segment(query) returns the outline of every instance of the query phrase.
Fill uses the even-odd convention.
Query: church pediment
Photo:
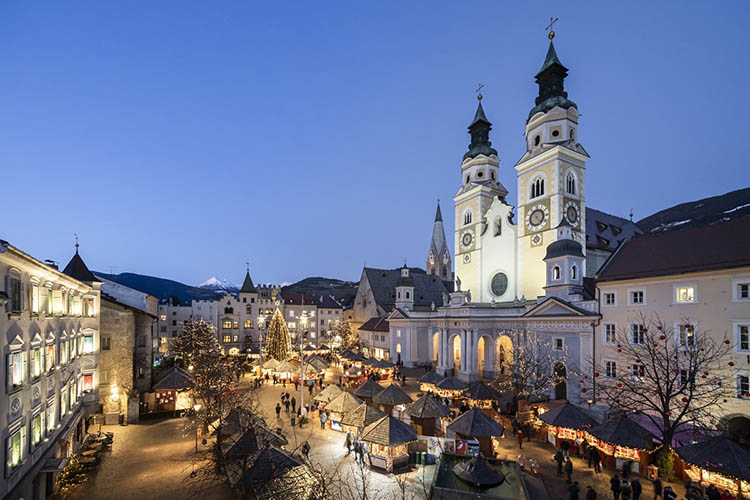
[[[576,316],[580,317],[591,316],[596,316],[591,312],[574,305],[555,297],[550,297],[530,310],[525,313],[522,317],[548,317],[552,316],[556,317],[563,316]]]
[[[408,317],[404,312],[397,308],[395,308],[388,316],[388,320],[395,319],[408,319]]]

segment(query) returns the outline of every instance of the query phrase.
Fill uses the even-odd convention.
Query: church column
[[[446,353],[445,355],[447,341],[446,341],[444,329],[438,329],[439,342],[438,345],[438,367],[442,368],[446,366]]]
[[[471,366],[470,371],[473,372],[478,372],[478,338],[477,340],[478,331],[475,329],[470,330],[471,338],[471,348],[469,353]]]
[[[461,330],[461,352],[460,367],[460,371],[465,372],[467,364],[467,344],[468,338],[466,330]]]

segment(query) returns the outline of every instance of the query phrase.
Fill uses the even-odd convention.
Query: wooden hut
[[[480,381],[470,385],[468,389],[463,394],[469,405],[483,409],[488,409],[492,408],[492,403],[498,401],[502,396],[494,389],[483,382]]]
[[[420,391],[425,392],[432,392],[436,390],[435,385],[443,378],[434,371],[429,371],[417,379],[420,384]]]
[[[724,436],[717,436],[702,442],[687,445],[677,448],[675,451],[683,463],[683,479],[689,478],[697,482],[713,484],[721,491],[728,490],[735,496],[742,494],[746,499],[750,494],[750,451]]]
[[[359,436],[365,427],[385,416],[385,413],[380,410],[380,409],[365,402],[355,409],[344,415],[341,422],[343,432],[350,431]]]
[[[437,394],[444,397],[454,400],[455,405],[456,399],[460,398],[465,390],[470,386],[454,376],[447,376],[442,379],[435,385]]]
[[[450,411],[446,406],[439,402],[431,394],[425,394],[414,402],[406,406],[405,413],[409,415],[418,434],[428,436],[435,436],[436,422],[440,419],[449,415]],[[436,428],[440,429],[439,424]]]
[[[396,384],[391,384],[385,388],[373,397],[373,403],[380,405],[385,414],[390,415],[395,407],[397,407],[400,414],[404,409],[404,405],[411,403],[413,400],[401,387]]]
[[[497,436],[502,436],[504,432],[503,426],[481,411],[477,409],[472,409],[461,415],[448,425],[447,429],[454,432],[463,439],[476,439],[479,443],[480,452],[487,456],[492,456],[492,445],[491,438]]]
[[[403,468],[408,467],[408,443],[417,441],[417,435],[414,429],[397,418],[390,416],[385,416],[364,428],[360,439],[368,444],[368,458],[370,466],[390,472]]]
[[[588,442],[603,453],[602,463],[606,466],[621,469],[624,462],[633,461],[632,471],[638,473],[650,464],[650,453],[654,448],[653,442],[655,436],[639,424],[626,416],[620,416],[593,427],[586,434]]]
[[[354,395],[365,401],[372,402],[373,397],[385,388],[373,380],[367,380],[364,384],[360,385],[354,392]]]
[[[543,424],[547,441],[558,448],[563,440],[573,441],[578,437],[582,442],[587,431],[598,425],[598,422],[584,410],[570,403],[566,403],[543,413],[536,418]]]
[[[352,411],[364,402],[349,392],[343,391],[341,394],[333,399],[324,406],[325,410],[329,412],[329,418],[331,429],[341,431],[342,429],[341,422],[344,415]]]
[[[320,392],[312,398],[316,402],[325,404],[329,402],[339,395],[344,392],[338,385],[332,384],[326,387]]]
[[[159,380],[154,384],[153,389],[155,400],[156,411],[174,411],[189,408],[192,404],[192,397],[190,397],[189,391],[194,385],[193,377],[190,373],[179,367],[173,366],[167,370]]]

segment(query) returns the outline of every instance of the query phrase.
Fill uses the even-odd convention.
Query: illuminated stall
[[[537,418],[535,425],[541,425],[548,442],[554,446],[559,447],[563,440],[573,441],[578,437],[581,441],[585,438],[586,431],[598,425],[596,420],[582,409],[570,403],[567,403],[540,414]]]
[[[463,394],[470,406],[486,410],[491,409],[494,401],[496,403],[502,396],[497,391],[481,381],[471,385]]]
[[[364,428],[385,416],[385,414],[380,409],[365,402],[352,411],[344,415],[341,422],[343,432],[350,431],[359,437]]]
[[[456,377],[448,376],[439,381],[435,386],[437,394],[441,397],[445,397],[452,400],[454,405],[456,404],[457,400],[463,397],[463,392],[468,389],[468,385]]]
[[[316,402],[326,404],[344,392],[338,385],[331,384],[326,387],[312,399]]]
[[[280,364],[281,363],[277,360],[272,358],[267,360],[261,365],[263,375],[270,372],[275,372],[278,368]]]
[[[436,392],[436,384],[443,378],[434,371],[430,371],[419,377],[418,381],[420,384],[420,391],[425,392]]]
[[[348,392],[345,391],[325,405],[324,409],[329,412],[329,419],[330,425],[332,430],[342,431],[342,425],[341,423],[344,416],[355,409],[364,402],[360,399]]]
[[[688,478],[704,484],[713,484],[721,491],[728,490],[734,495],[750,496],[750,451],[724,436],[718,436],[702,442],[687,445],[677,448],[675,452],[683,463],[684,480]]]
[[[638,473],[649,465],[651,461],[650,453],[654,448],[653,441],[656,437],[639,424],[626,416],[620,416],[593,427],[585,434],[589,444],[597,448],[603,455],[602,463],[606,466],[621,469],[623,464],[628,461],[632,461],[632,471]]]
[[[372,402],[379,405],[386,415],[392,415],[394,408],[396,409],[400,419],[405,407],[405,406],[413,401],[411,397],[407,394],[396,384],[391,384],[373,397]]]
[[[408,467],[409,456],[408,451],[408,444],[417,441],[417,435],[414,429],[397,418],[390,416],[385,416],[364,428],[360,439],[368,445],[368,460],[370,467],[383,470],[389,472]]]
[[[476,439],[479,443],[480,452],[487,456],[493,456],[492,443],[492,438],[502,436],[504,432],[504,427],[492,418],[476,408],[464,413],[451,422],[447,427],[448,430],[454,432],[462,439]]]
[[[354,391],[354,395],[364,400],[365,401],[372,402],[373,397],[385,388],[373,380],[368,380],[361,385]]]
[[[438,401],[431,394],[425,394],[414,402],[405,407],[405,412],[411,419],[413,425],[419,435],[432,436],[436,435],[436,428],[441,429],[439,423],[442,418],[447,417],[450,413],[450,409]]]

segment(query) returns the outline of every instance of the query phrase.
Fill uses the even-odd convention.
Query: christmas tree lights
[[[287,324],[278,307],[277,307],[268,326],[266,336],[265,357],[282,361],[288,359],[291,355],[291,340]]]

